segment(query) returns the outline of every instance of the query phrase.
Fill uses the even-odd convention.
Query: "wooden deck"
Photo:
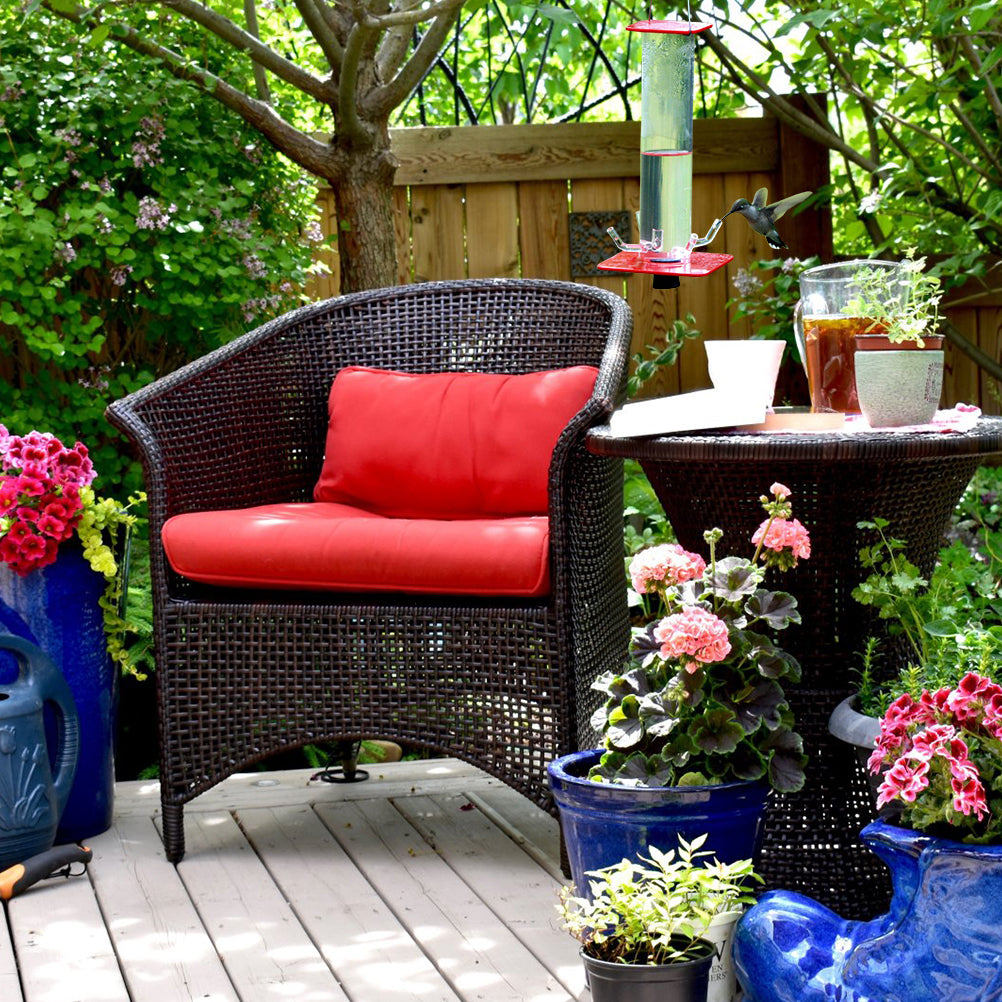
[[[176,867],[165,861],[158,829],[159,805],[157,784],[130,783],[118,785],[114,827],[89,842],[94,854],[86,876],[45,880],[5,906],[7,934],[0,936],[0,1002],[440,1002],[509,1000],[527,1002],[589,999],[575,941],[559,928],[554,907],[560,882],[556,822],[503,785],[452,759],[371,767],[368,782],[333,786],[300,771],[235,776],[186,808],[187,857]]]

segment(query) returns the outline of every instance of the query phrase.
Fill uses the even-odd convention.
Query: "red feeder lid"
[[[683,34],[695,34],[707,30],[713,26],[708,23],[668,20],[646,20],[629,25],[627,29],[632,31],[652,33]]]

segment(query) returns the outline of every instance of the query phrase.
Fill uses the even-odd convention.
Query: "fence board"
[[[977,370],[969,362],[966,356],[947,341],[944,345],[944,378],[943,401],[948,404],[963,402],[979,404],[980,399]],[[958,308],[951,311],[951,320],[959,332],[972,341],[977,342],[977,311],[971,308]]]
[[[482,183],[466,185],[468,277],[515,277],[519,276],[518,215],[518,191],[515,183]]]
[[[530,181],[519,184],[518,195],[520,226],[520,251],[523,277],[562,280],[570,280],[568,213],[568,190],[566,181]]]
[[[401,186],[394,188],[393,197],[394,229],[397,259],[397,284],[408,284],[412,279],[411,256],[411,233],[409,195],[408,188]]]
[[[1002,309],[997,308],[980,308],[976,310],[978,327],[978,345],[986,354],[997,360],[1002,358]],[[980,407],[985,414],[1002,414],[1002,397],[1000,397],[1000,388],[996,380],[983,371],[979,370],[980,380]]]
[[[396,183],[409,185],[614,177],[628,176],[639,170],[639,121],[607,123],[393,129],[390,134],[393,151],[398,161]],[[778,124],[770,118],[700,119],[694,122],[694,173],[714,173],[741,170],[773,171],[779,167]]]
[[[621,210],[624,206],[623,182],[621,178],[612,179],[579,179],[571,182],[571,207],[573,212],[596,212]],[[624,275],[611,273],[601,277],[581,277],[577,281],[614,292],[620,295],[624,294]],[[609,242],[609,255],[615,254],[615,247]]]
[[[416,187],[411,190],[410,213],[412,232],[412,260],[415,281],[452,280],[465,277],[464,217],[463,188],[456,184],[430,187]]]

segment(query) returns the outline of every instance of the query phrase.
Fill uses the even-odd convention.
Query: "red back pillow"
[[[593,366],[581,366],[517,375],[474,373],[413,374],[350,366],[338,372],[329,395],[329,423],[323,467],[313,494],[316,500],[349,504],[393,517],[436,518],[546,514],[548,467],[559,434],[591,396],[597,372]]]

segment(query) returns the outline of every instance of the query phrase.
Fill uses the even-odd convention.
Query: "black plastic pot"
[[[706,1002],[710,969],[714,956],[713,947],[709,943],[707,956],[699,959],[666,965],[634,965],[608,962],[591,957],[582,950],[581,954],[588,977],[593,1002]]]

